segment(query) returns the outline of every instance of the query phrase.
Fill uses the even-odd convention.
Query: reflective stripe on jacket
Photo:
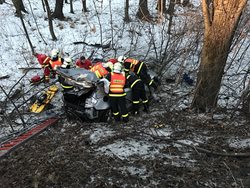
[[[124,74],[115,73],[111,73],[110,90],[110,94],[108,95],[113,96],[124,96],[127,94],[124,92],[124,88],[126,80],[126,79]]]
[[[57,58],[59,59],[55,61],[50,60],[50,64],[52,69],[55,70],[56,70],[57,67],[62,65],[62,61],[61,58]]]
[[[102,63],[97,63],[99,64],[94,65],[90,70],[95,73],[98,78],[102,78],[103,77],[109,73],[103,66]]]
[[[129,69],[133,71],[134,71],[135,66],[141,61],[135,59],[129,58],[128,57],[125,61],[125,63],[130,63]]]

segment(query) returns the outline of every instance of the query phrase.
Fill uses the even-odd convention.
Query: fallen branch
[[[5,76],[1,76],[0,79],[5,79],[11,77],[8,75],[3,75]]]
[[[91,44],[87,43],[83,41],[79,41],[77,42],[73,42],[74,45],[81,44],[83,44],[89,46],[93,46],[93,47],[105,49],[110,48],[111,44],[111,40],[109,43],[105,44],[97,44],[99,43]]]
[[[22,70],[34,70],[41,69],[41,67],[22,67],[18,69]]]

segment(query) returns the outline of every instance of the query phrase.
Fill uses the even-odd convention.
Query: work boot
[[[121,116],[117,115],[115,116],[114,117],[115,121],[118,122],[122,119],[119,117]]]
[[[147,113],[149,113],[149,107],[148,103],[143,104],[144,106],[144,107],[143,111]]]
[[[139,105],[137,104],[133,104],[132,110],[132,114],[135,115],[139,115]]]
[[[128,117],[123,117],[123,122],[127,123],[129,121],[129,117],[127,116]]]

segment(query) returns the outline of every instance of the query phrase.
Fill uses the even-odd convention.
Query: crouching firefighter
[[[147,98],[144,84],[141,79],[139,79],[133,72],[129,72],[127,71],[125,72],[127,81],[126,86],[130,87],[132,90],[132,98],[133,106],[132,113],[136,115],[139,114],[139,110],[140,100],[141,98],[144,107],[143,111],[148,113],[149,111],[148,98]]]
[[[153,87],[156,92],[158,86],[153,79],[151,79],[150,75],[148,73],[147,65],[143,62],[132,58],[128,58],[123,56],[119,56],[118,59],[118,61],[123,63],[125,72],[126,71],[131,71],[135,73],[144,83],[150,87]]]
[[[65,78],[59,75],[58,76],[58,80],[63,90],[63,96],[65,101],[70,101],[75,100],[75,97],[68,92],[72,91],[74,88],[74,86],[70,85]],[[70,69],[73,64],[72,60],[69,56],[68,58],[65,58],[63,64],[61,66],[62,69]]]
[[[115,121],[120,121],[121,116],[124,122],[128,122],[129,118],[128,111],[126,105],[126,100],[125,98],[126,94],[124,90],[125,85],[126,83],[126,79],[125,74],[126,73],[122,72],[122,66],[120,63],[116,63],[114,66],[113,72],[109,73],[106,77],[107,80],[110,81],[109,92],[109,96],[110,100],[111,108]]]

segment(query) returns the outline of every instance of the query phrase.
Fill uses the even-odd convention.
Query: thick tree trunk
[[[84,12],[88,12],[87,5],[86,4],[86,0],[82,0],[82,7],[83,5],[82,11]]]
[[[147,21],[151,21],[151,19],[152,19],[148,9],[148,1],[146,0],[140,0],[139,3],[139,8],[137,14],[136,14],[139,19],[142,20]]]
[[[205,111],[210,110],[216,107],[218,95],[220,88],[223,75],[232,40],[239,21],[240,16],[242,11],[246,4],[246,0],[230,0],[232,1],[215,0],[212,5],[207,5],[207,0],[203,0],[203,11],[205,27],[204,38],[201,58],[201,62],[197,78],[197,83],[195,93],[192,104],[192,107],[204,112]],[[213,9],[208,9],[213,6]]]
[[[129,0],[126,0],[125,3],[125,14],[124,21],[128,23],[129,21],[130,23],[129,10]]]
[[[157,7],[158,19],[158,23],[159,23],[163,22],[164,16],[163,16],[166,11],[166,0],[158,0],[157,3]]]
[[[22,10],[23,12],[27,13],[27,11],[26,11],[22,0],[12,0],[14,6],[16,10],[16,14],[19,18],[21,15]]]
[[[167,9],[166,8],[166,0],[158,0],[157,2],[157,6],[156,8],[158,11],[159,14],[159,11],[163,13],[166,13]]]
[[[166,12],[168,12],[166,13],[170,15],[169,16],[168,29],[167,32],[169,34],[171,34],[171,30],[173,21],[173,18],[175,10],[175,0],[170,0],[168,8]]]
[[[55,10],[54,11],[52,15],[53,18],[58,18],[60,20],[64,20],[65,16],[64,18],[63,9],[63,5],[64,1],[62,0],[56,0]]]

